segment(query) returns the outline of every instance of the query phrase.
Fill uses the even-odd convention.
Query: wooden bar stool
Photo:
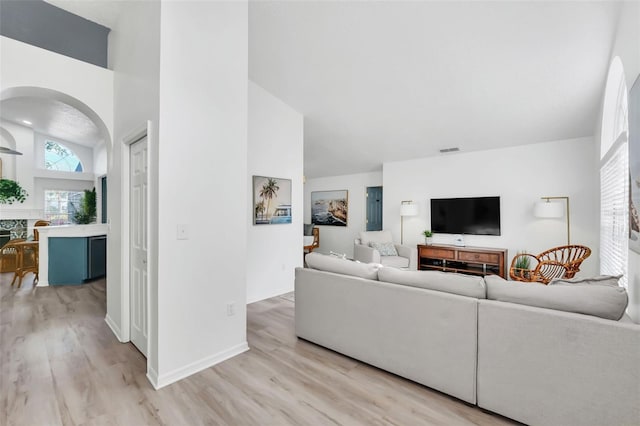
[[[34,284],[38,281],[39,277],[38,273],[39,269],[39,241],[22,241],[24,242],[15,243],[15,247],[17,252],[16,259],[16,268],[11,285],[13,286],[17,278],[18,280],[18,288],[21,287],[23,277],[29,273],[34,273],[35,275],[33,282]]]

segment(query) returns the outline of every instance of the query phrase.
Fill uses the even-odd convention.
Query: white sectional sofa
[[[295,291],[296,297],[295,313],[296,333],[300,337],[422,384],[483,408],[530,425],[640,425],[640,327],[623,315],[627,300],[625,289],[605,284],[562,284],[554,286],[508,282],[498,277],[478,277],[429,271],[404,271],[372,264],[364,264],[313,253],[306,257],[309,267],[296,269]]]

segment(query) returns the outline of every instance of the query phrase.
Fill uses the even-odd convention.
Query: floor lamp
[[[541,197],[541,201],[537,202],[534,209],[534,215],[539,218],[562,218],[565,214],[562,203],[552,202],[549,200],[566,200],[566,212],[567,234],[567,244],[570,245],[570,205],[568,196],[560,196],[558,197]]]
[[[409,200],[410,201],[402,201],[400,209],[401,223],[401,244],[403,244],[403,221],[405,216],[416,216],[418,213],[418,205]]]

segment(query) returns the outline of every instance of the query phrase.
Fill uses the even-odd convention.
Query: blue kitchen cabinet
[[[99,236],[95,237],[49,237],[49,285],[77,285],[81,284],[86,280],[92,279],[106,275],[106,236]]]

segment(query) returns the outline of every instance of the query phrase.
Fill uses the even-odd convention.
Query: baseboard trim
[[[159,375],[150,368],[147,377],[156,390],[164,387],[217,364],[242,353],[250,349],[246,341],[242,343],[213,355],[194,362],[187,365],[164,374]]]
[[[148,380],[154,388],[154,389],[158,390],[159,389],[158,382],[158,375],[156,371],[152,367],[148,365],[148,361],[147,363],[148,369],[146,376]]]
[[[105,321],[114,334],[120,342],[125,342],[122,338],[122,336],[121,331],[117,324],[113,321],[111,317],[107,314],[105,317]]]

